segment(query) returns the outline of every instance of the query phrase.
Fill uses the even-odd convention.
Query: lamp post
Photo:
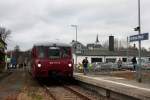
[[[141,82],[142,81],[141,72],[141,40],[139,40],[139,68],[138,72],[139,70],[138,78],[138,82]],[[138,22],[139,28],[138,33],[141,34],[141,12],[140,9],[141,11],[140,4],[140,0],[138,0]]]
[[[139,65],[137,69],[138,69],[137,72],[138,70],[137,75],[137,80],[138,82],[142,82],[142,78],[141,69],[141,40],[139,39],[138,43],[139,41],[139,49],[138,53],[139,59]],[[141,33],[141,11],[140,4],[140,0],[138,0],[138,27],[134,28],[135,31],[138,31],[139,36]]]
[[[71,25],[71,27],[74,27],[76,31],[76,37],[75,50],[75,65],[77,65],[77,25]]]

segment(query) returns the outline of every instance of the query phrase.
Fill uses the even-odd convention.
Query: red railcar
[[[72,77],[73,75],[73,66],[72,51],[71,46],[67,44],[59,43],[43,43],[41,44],[36,44],[33,46],[32,53],[32,66],[31,70],[33,78],[34,77],[48,77],[53,74],[55,74],[66,77]]]

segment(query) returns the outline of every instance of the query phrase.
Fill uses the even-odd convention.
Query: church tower
[[[94,43],[98,44],[99,42],[98,35],[97,33],[96,42]]]

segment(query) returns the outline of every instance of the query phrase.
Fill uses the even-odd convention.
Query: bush
[[[88,68],[89,70],[93,70],[93,65],[92,64],[88,64]]]

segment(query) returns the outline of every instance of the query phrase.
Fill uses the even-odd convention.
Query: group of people
[[[7,60],[7,69],[11,69],[22,68],[28,65],[27,64],[26,62],[21,62],[17,63],[19,62],[15,59],[17,58],[9,58],[11,59]]]
[[[83,73],[86,75],[88,71],[88,63],[89,63],[87,58],[86,56],[84,60],[83,58],[82,64],[83,66]],[[136,70],[137,62],[136,57],[133,57],[131,61],[132,61],[133,67],[134,72]],[[123,68],[122,67],[122,61],[120,57],[118,61],[117,60],[118,68],[119,69]]]
[[[136,70],[137,62],[136,57],[133,57],[131,61],[133,65],[133,70],[135,71]],[[119,57],[118,63],[117,61],[118,67],[118,69],[121,69],[122,67],[122,61]]]

